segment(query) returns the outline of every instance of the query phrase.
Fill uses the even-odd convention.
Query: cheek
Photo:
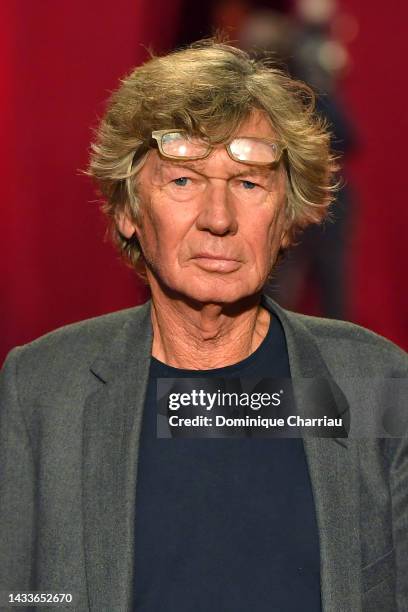
[[[140,241],[144,250],[156,259],[162,259],[170,263],[172,254],[175,258],[178,252],[183,248],[184,238],[188,232],[194,220],[190,220],[188,211],[191,217],[191,211],[184,210],[183,207],[174,208],[159,202],[153,202],[149,209],[145,211],[141,218],[139,226],[140,237]]]
[[[284,208],[280,206],[273,208],[277,209],[276,214],[271,214],[271,208],[267,209],[264,214],[259,216],[255,224],[253,219],[247,220],[250,231],[252,247],[256,258],[260,263],[265,261],[269,264],[272,255],[278,251],[281,245],[284,228]]]
[[[159,234],[157,224],[155,220],[150,213],[147,213],[143,211],[140,215],[137,225],[136,231],[138,239],[144,251],[147,252],[151,251],[158,239]]]

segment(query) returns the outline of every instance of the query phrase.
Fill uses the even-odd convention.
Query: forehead
[[[260,138],[277,139],[277,134],[273,127],[269,118],[265,112],[256,109],[252,111],[250,115],[241,123],[234,135],[236,137],[243,136],[247,136]]]

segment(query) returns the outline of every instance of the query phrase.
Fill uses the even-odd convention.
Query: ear
[[[292,245],[291,237],[292,221],[288,213],[287,204],[287,198],[284,209],[283,207],[283,212],[284,216],[283,223],[281,231],[280,248],[283,251]]]
[[[128,215],[124,212],[120,212],[116,217],[116,223],[118,231],[126,238],[130,239],[137,231],[137,227],[135,223],[131,221]]]
[[[284,250],[288,248],[290,245],[290,240],[288,234],[288,233],[285,229],[282,233],[281,238],[280,248]]]

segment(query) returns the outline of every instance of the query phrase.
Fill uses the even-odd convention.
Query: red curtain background
[[[28,341],[63,324],[133,305],[145,299],[146,290],[130,270],[125,268],[110,245],[104,239],[105,228],[91,181],[79,173],[86,167],[92,126],[96,125],[110,91],[116,87],[121,76],[148,57],[146,49],[150,44],[157,53],[172,47],[178,12],[178,1],[166,3],[156,0],[107,0],[96,2],[43,0],[39,2],[6,1],[1,4],[0,37],[3,77],[3,95],[0,102],[2,142],[0,150],[3,185],[1,248],[0,362],[11,347]]]
[[[0,6],[0,45],[3,73],[3,94],[0,99],[2,191],[1,240],[0,362],[11,347],[27,342],[44,333],[67,323],[140,303],[146,296],[146,289],[119,260],[112,247],[104,239],[104,226],[91,182],[78,171],[86,167],[92,126],[96,124],[110,90],[116,87],[119,77],[146,58],[148,46],[159,52],[171,48],[180,19],[179,0],[124,0],[91,2],[47,0],[21,3],[5,0]],[[405,289],[407,208],[405,186],[408,133],[406,105],[407,91],[405,59],[408,51],[403,25],[408,17],[408,7],[401,3],[398,12],[390,12],[377,0],[371,3],[343,0],[343,5],[359,19],[360,31],[350,48],[354,66],[346,82],[345,97],[358,127],[361,145],[350,169],[359,204],[350,256],[353,319],[404,346],[408,346],[406,318],[407,294]]]
[[[406,61],[408,54],[408,42],[405,25],[408,19],[408,3],[388,4],[380,1],[362,2],[355,0],[342,0],[341,5],[358,19],[359,31],[349,48],[353,64],[345,85],[344,95],[359,132],[360,149],[350,165],[350,180],[356,191],[357,206],[351,255],[350,284],[354,321],[379,333],[408,349],[408,294],[406,284],[408,265],[407,232],[408,228],[408,201],[406,184],[408,155],[408,112],[407,108],[408,88]]]

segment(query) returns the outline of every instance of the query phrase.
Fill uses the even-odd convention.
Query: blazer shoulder
[[[391,369],[397,375],[408,375],[408,355],[403,349],[384,337],[359,325],[349,322],[309,316],[300,314],[290,313],[290,317],[294,317],[299,323],[311,333],[324,354],[329,355],[338,362],[343,362],[347,361],[366,370],[371,366],[378,366],[378,369]]]
[[[20,349],[27,353],[37,353],[58,347],[74,345],[78,348],[78,343],[87,347],[97,349],[99,345],[103,344],[129,322],[135,319],[137,315],[146,305],[142,305],[94,317],[69,324],[56,329],[43,335],[31,342],[21,346]]]
[[[12,364],[23,387],[32,390],[38,386],[48,384],[52,386],[58,382],[61,386],[61,373],[65,373],[66,384],[77,385],[101,351],[105,350],[116,336],[120,337],[120,333],[138,322],[138,319],[147,314],[147,304],[135,307],[84,320],[61,327],[42,336],[27,344],[17,347],[10,352],[3,367],[5,377]]]

